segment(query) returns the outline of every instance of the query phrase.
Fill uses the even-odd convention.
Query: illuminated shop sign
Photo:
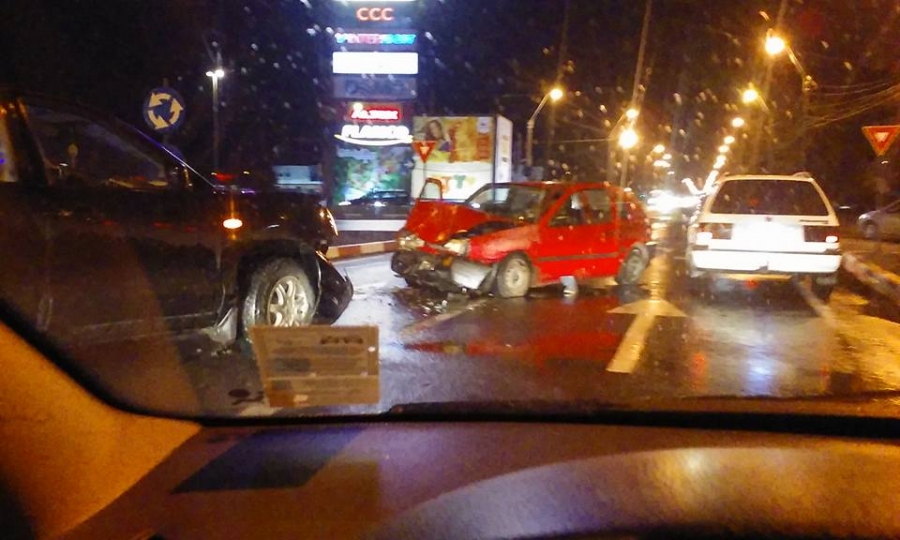
[[[333,74],[362,74],[385,75],[418,75],[418,54],[413,52],[341,52],[333,52]]]
[[[366,104],[357,102],[351,105],[345,118],[349,121],[360,122],[399,122],[402,118],[402,107],[398,105],[384,104]]]
[[[390,22],[395,20],[395,9],[390,7],[363,7],[356,10],[356,19],[362,22]]]
[[[386,0],[368,0],[364,2],[353,2],[335,1],[332,10],[331,22],[334,26],[353,33],[354,26],[365,29],[365,33],[390,33],[387,29],[389,28],[398,33],[409,33],[410,28],[416,28],[415,22],[417,11],[415,1],[401,2]]]
[[[400,144],[410,144],[412,140],[411,132],[409,127],[401,125],[364,125],[348,124],[343,126],[340,135],[335,135],[338,139],[348,143],[366,146],[388,146]]]
[[[387,76],[335,75],[333,79],[334,97],[343,100],[365,101],[382,100],[393,101],[414,99],[417,95],[416,80],[415,76]]]
[[[370,33],[336,33],[334,37],[337,45],[363,45],[386,46],[410,46],[415,45],[417,36],[413,33],[390,33],[386,34]]]

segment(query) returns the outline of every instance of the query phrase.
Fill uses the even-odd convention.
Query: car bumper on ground
[[[411,281],[441,288],[453,288],[477,291],[488,291],[494,275],[494,266],[482,264],[459,257],[448,255],[438,255],[415,251],[401,250],[394,254],[391,265],[393,272]]]
[[[344,276],[325,258],[320,255],[317,260],[320,273],[320,294],[314,322],[318,324],[330,324],[336,321],[346,309],[353,297],[354,289],[349,277]]]
[[[841,264],[841,255],[837,253],[789,253],[722,250],[699,250],[695,248],[690,253],[690,262],[693,268],[699,271],[734,273],[752,273],[815,274],[828,274],[837,272]]]

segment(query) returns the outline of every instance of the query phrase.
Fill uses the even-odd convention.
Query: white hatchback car
[[[811,277],[813,294],[826,301],[837,283],[837,272],[842,264],[837,216],[815,179],[804,175],[784,176],[723,176],[713,193],[706,199],[688,232],[687,258],[692,285],[709,276],[766,278]]]

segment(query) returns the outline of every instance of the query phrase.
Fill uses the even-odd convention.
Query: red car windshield
[[[469,207],[491,214],[514,220],[518,222],[534,223],[558,196],[551,196],[548,190],[540,187],[519,185],[504,185],[486,186],[471,196],[465,203]],[[553,195],[559,193],[554,190]]]

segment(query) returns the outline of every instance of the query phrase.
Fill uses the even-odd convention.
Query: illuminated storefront
[[[419,71],[419,61],[416,49],[418,38],[414,23],[416,0],[333,0],[331,24],[333,28],[331,64],[334,103],[338,109],[346,112],[333,127],[335,148],[333,168],[332,203],[337,204],[379,190],[410,190],[415,162],[412,148],[414,103],[417,93],[416,77]]]

